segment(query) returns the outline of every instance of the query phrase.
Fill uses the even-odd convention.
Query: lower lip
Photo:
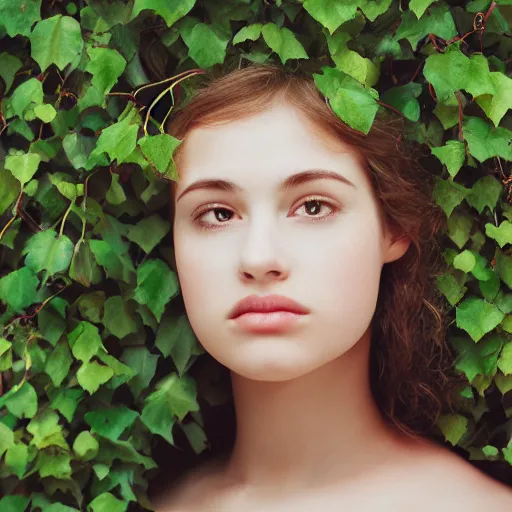
[[[304,315],[286,311],[274,311],[276,312],[262,313],[253,312],[244,314],[235,318],[234,321],[243,329],[251,332],[260,333],[272,333],[285,331],[291,327]]]

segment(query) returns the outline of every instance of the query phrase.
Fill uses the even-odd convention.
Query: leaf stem
[[[72,209],[73,205],[75,204],[76,198],[73,198],[69,206],[64,215],[62,220],[61,225],[58,236],[61,237],[63,233],[64,226],[67,218],[69,214]]]
[[[185,74],[191,73],[196,74],[203,74],[206,72],[205,71],[199,68],[196,69],[188,70],[172,77],[170,77],[161,81],[144,85],[139,88],[133,93],[133,97],[136,97],[139,92],[147,88],[165,83],[169,82],[182,76]]]

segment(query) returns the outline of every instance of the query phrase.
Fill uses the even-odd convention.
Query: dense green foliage
[[[0,249],[0,368],[3,390],[0,402],[1,511],[89,511],[98,512],[151,509],[146,493],[149,478],[156,469],[151,450],[158,436],[173,445],[176,431],[180,429],[198,454],[208,446],[198,400],[197,383],[187,372],[203,352],[179,303],[179,286],[173,263],[171,228],[167,212],[169,180],[176,176],[171,153],[180,143],[161,128],[176,99],[188,96],[205,72],[218,74],[248,62],[276,62],[309,70],[337,114],[349,125],[367,134],[379,109],[389,109],[406,118],[407,137],[429,147],[439,169],[435,197],[449,219],[444,255],[451,268],[437,283],[454,311],[449,341],[458,355],[456,369],[467,376],[466,409],[439,419],[440,432],[472,460],[487,460],[506,468],[512,482],[512,209],[509,202],[512,120],[511,37],[512,1],[343,0],[0,0]]]

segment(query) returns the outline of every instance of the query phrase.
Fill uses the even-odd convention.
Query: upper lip
[[[301,314],[305,314],[309,313],[309,309],[303,305],[287,297],[280,295],[270,295],[264,296],[250,295],[239,301],[230,312],[229,318],[232,319],[249,312],[254,312],[267,313],[277,311],[286,311]]]

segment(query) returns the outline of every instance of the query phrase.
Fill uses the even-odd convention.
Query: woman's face
[[[368,177],[352,152],[341,142],[322,132],[290,104],[280,103],[258,115],[222,125],[191,130],[182,144],[179,165],[180,180],[175,197],[174,241],[177,270],[186,310],[194,332],[205,349],[217,360],[231,370],[249,379],[268,381],[283,381],[301,376],[341,356],[354,346],[368,329],[376,307],[382,265],[402,257],[411,242],[404,238],[395,242],[381,227],[377,206]],[[283,331],[263,333],[245,329],[229,315],[235,304],[248,295],[264,296],[272,294],[285,295],[310,309]],[[313,170],[328,171],[345,180],[313,179],[283,189],[281,185],[295,174]],[[198,188],[183,194],[190,185],[205,179],[225,180],[234,183],[234,190],[215,188]]]

